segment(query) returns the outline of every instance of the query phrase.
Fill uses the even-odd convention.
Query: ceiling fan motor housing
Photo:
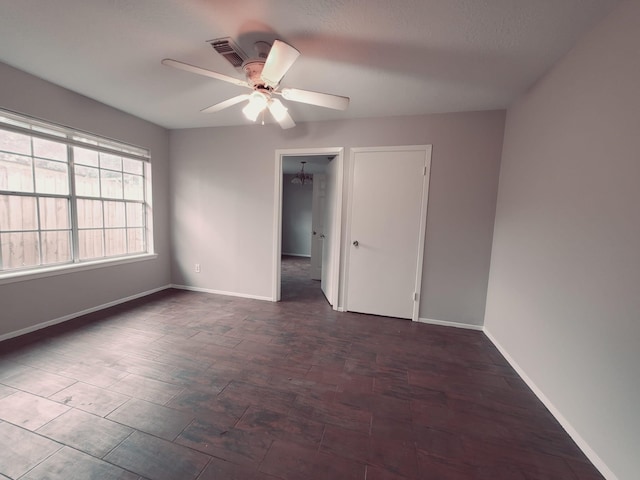
[[[247,78],[247,82],[255,89],[270,92],[273,90],[271,86],[266,85],[261,75],[267,58],[271,49],[271,44],[261,41],[259,41],[254,43],[254,48],[256,52],[257,58],[253,58],[243,61],[242,68]]]
[[[271,91],[273,89],[265,85],[264,81],[261,76],[263,68],[265,63],[264,60],[258,59],[252,59],[245,62],[242,67],[245,74],[248,82],[250,86],[256,89]]]

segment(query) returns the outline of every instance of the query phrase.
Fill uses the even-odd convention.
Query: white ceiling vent
[[[225,37],[207,41],[213,48],[236,68],[241,69],[243,62],[247,60],[248,56],[242,50],[230,37]]]

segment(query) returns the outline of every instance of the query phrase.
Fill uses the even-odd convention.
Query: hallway
[[[318,308],[323,302],[330,311],[331,307],[328,303],[321,290],[319,280],[312,280],[310,276],[311,265],[309,257],[302,257],[283,255],[281,266],[281,301],[289,303],[301,304],[318,303]]]

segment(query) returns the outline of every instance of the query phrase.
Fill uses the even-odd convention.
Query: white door
[[[324,211],[324,231],[321,236],[322,250],[321,288],[329,303],[333,306],[337,301],[334,282],[335,276],[334,274],[338,267],[337,262],[339,251],[339,239],[335,239],[339,231],[336,225],[338,202],[341,197],[338,193],[339,174],[338,167],[338,161],[334,159],[330,161],[325,170],[325,197],[326,199]]]
[[[322,262],[324,227],[324,214],[326,198],[326,174],[313,174],[313,181],[312,206],[312,226],[311,249],[311,264],[310,275],[312,280],[321,280]]]
[[[358,148],[352,150],[352,188],[349,243],[348,248],[347,310],[365,313],[417,320],[422,270],[431,146],[408,147]]]

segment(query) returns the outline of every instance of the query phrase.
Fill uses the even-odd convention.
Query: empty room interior
[[[636,0],[407,0],[304,0],[0,1],[0,479],[199,479],[352,479],[633,480],[640,473],[640,155],[637,142],[640,125],[640,3]]]

